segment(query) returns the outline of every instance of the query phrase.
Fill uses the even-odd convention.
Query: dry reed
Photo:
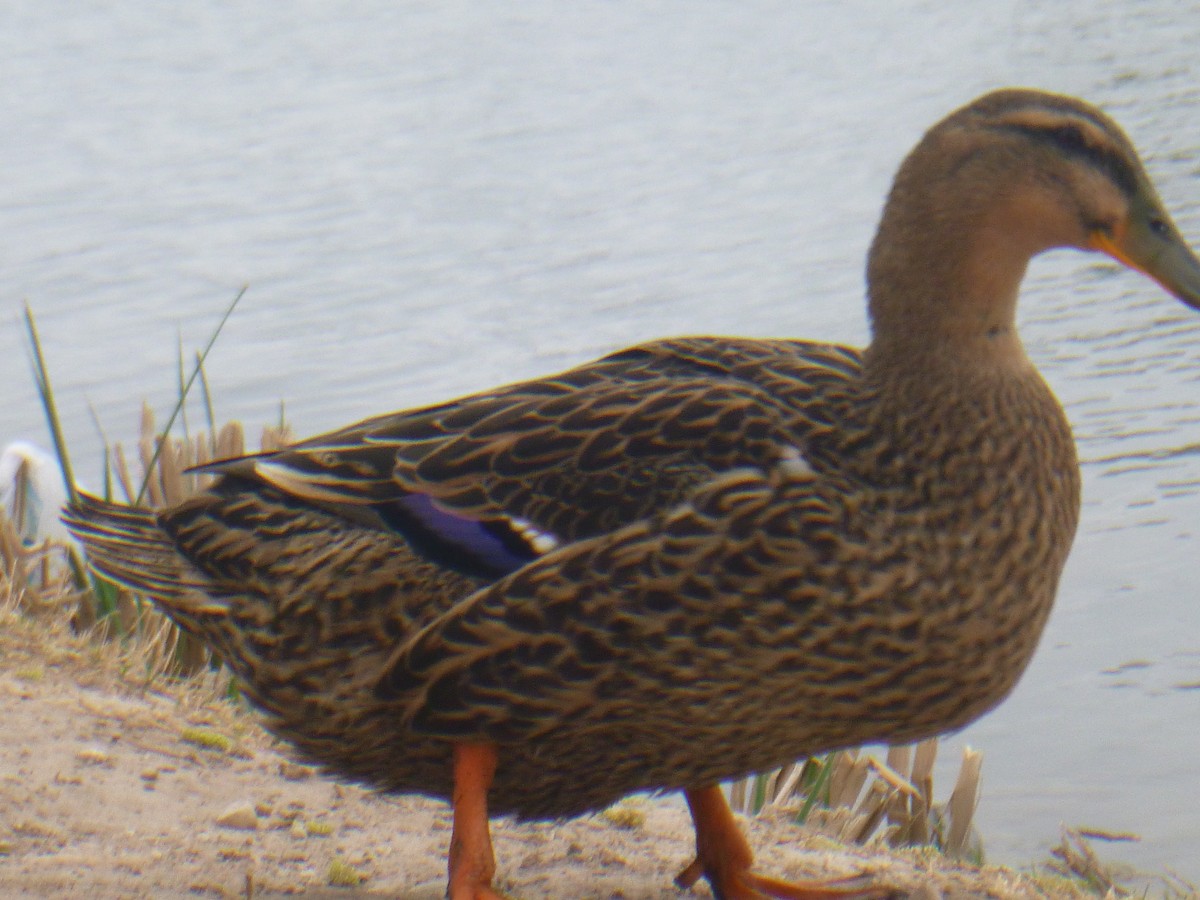
[[[936,738],[913,745],[888,748],[885,761],[863,750],[839,751],[786,766],[775,771],[734,782],[731,786],[731,804],[739,811],[752,814],[771,808],[792,809],[796,819],[842,842],[861,844],[878,841],[894,847],[931,845],[952,857],[982,862],[982,849],[972,824],[979,791],[982,755],[966,747],[960,771],[950,798],[945,804],[934,804],[932,772],[938,745]]]

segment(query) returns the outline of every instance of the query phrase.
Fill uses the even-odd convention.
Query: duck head
[[[1023,357],[1014,331],[1018,289],[1031,257],[1059,246],[1104,253],[1126,266],[1147,275],[1187,305],[1200,309],[1200,262],[1181,236],[1158,196],[1131,142],[1109,116],[1078,99],[1027,89],[993,91],[958,110],[931,128],[902,164],[891,191],[868,261],[869,308],[878,349],[895,346],[907,356],[928,349],[962,348],[973,354],[1007,346]]]

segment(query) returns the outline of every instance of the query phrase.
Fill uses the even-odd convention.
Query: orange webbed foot
[[[835,880],[787,882],[758,875],[752,871],[753,855],[719,787],[689,789],[685,793],[696,829],[697,857],[675,879],[680,888],[690,888],[702,877],[707,879],[717,900],[867,900],[886,897],[891,892],[872,885],[870,878],[860,876]]]
[[[448,900],[507,900],[490,885],[495,869],[487,809],[487,797],[497,765],[497,752],[494,745],[464,743],[454,745],[453,828],[449,856]]]

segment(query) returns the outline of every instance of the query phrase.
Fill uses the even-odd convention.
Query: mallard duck
[[[705,877],[719,899],[870,896],[869,882],[791,884],[759,874],[717,783],[816,753],[872,742],[910,742],[966,725],[1005,698],[1030,660],[1047,619],[1080,512],[1080,475],[1065,413],[1026,355],[1014,327],[1018,290],[1030,258],[1057,246],[1099,251],[1153,278],[1187,305],[1200,308],[1200,264],[1172,224],[1129,140],[1106,114],[1076,99],[1030,90],[1000,90],[977,99],[932,127],[900,167],[868,258],[871,343],[865,350],[804,341],[698,337],[649,342],[556,375],[425,408],[371,419],[276,452],[217,463],[212,487],[174,508],[151,511],[85,498],[65,516],[100,574],[147,596],[224,659],[277,734],[331,773],[387,791],[424,793],[453,802],[448,895],[455,900],[496,898],[488,813],[542,819],[595,811],[634,791],[684,791],[695,824],[697,855],[677,879],[684,888]]]

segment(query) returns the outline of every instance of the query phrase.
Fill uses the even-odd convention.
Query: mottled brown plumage
[[[1060,406],[1024,354],[1014,324],[1018,286],[1031,256],[1059,245],[1101,250],[1149,274],[1192,307],[1200,303],[1200,267],[1168,220],[1129,142],[1110,119],[1080,101],[1031,90],[989,93],[933,128],[900,168],[867,266],[873,339],[867,351],[798,341],[694,337],[648,343],[559,375],[420,410],[383,416],[275,453],[218,464],[221,479],[207,492],[168,511],[129,510],[88,498],[67,517],[98,571],[151,597],[175,620],[210,643],[268,715],[269,727],[331,772],[387,790],[451,796],[453,747],[495,746],[498,763],[488,798],[494,812],[541,818],[578,814],[642,789],[687,789],[696,811],[708,785],[814,753],[873,741],[908,742],[965,725],[1003,699],[1029,662],[1050,609],[1079,513],[1079,477],[1070,430]],[[713,862],[719,851],[701,848],[702,869],[725,897],[791,896]],[[475,876],[465,896],[489,896],[487,872]]]

